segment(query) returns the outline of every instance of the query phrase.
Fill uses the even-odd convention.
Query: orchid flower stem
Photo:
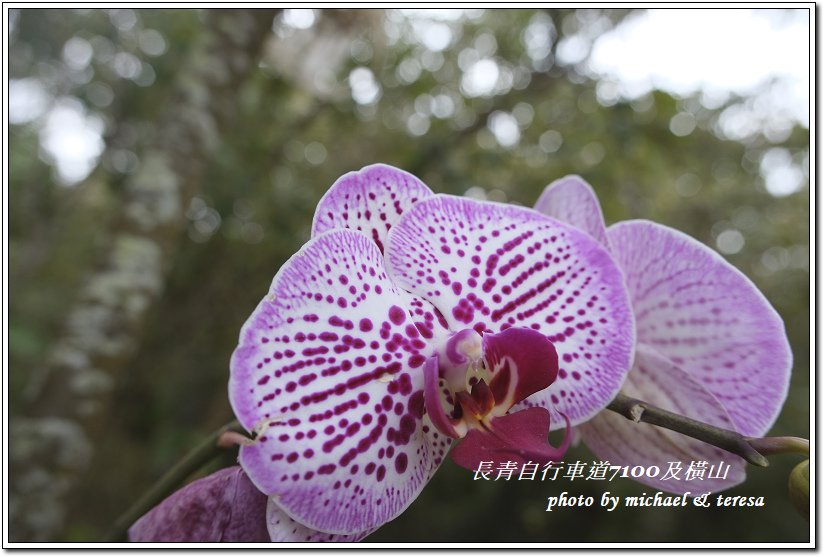
[[[764,467],[769,465],[768,460],[750,444],[750,440],[734,431],[720,428],[670,412],[645,402],[619,393],[607,408],[636,423],[642,422],[672,430],[715,446],[742,457],[748,462],[757,466]]]
[[[805,439],[797,437],[768,437],[764,438],[746,438],[749,444],[761,454],[768,455],[787,453],[794,453],[803,455],[809,457],[810,441]]]
[[[179,462],[155,483],[139,500],[117,519],[107,535],[104,541],[109,542],[118,542],[126,540],[128,528],[142,516],[169,495],[193,473],[221,454],[225,450],[233,445],[226,443],[224,439],[227,432],[242,431],[239,422],[233,421],[219,428],[200,444],[183,457]]]

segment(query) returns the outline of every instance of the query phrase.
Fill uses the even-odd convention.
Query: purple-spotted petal
[[[621,273],[606,250],[586,233],[526,208],[439,195],[418,202],[404,214],[388,236],[387,269],[398,285],[438,307],[453,331],[471,327],[478,331],[499,332],[511,327],[532,327],[548,337],[559,355],[558,379],[547,389],[529,398],[526,405],[540,405],[553,411],[553,423],[562,423],[561,412],[576,425],[592,417],[614,397],[631,365],[634,342],[634,324]]]
[[[425,341],[435,346],[439,345],[442,341],[450,335],[447,322],[439,310],[427,301],[402,290],[398,290],[398,294],[403,302],[403,306],[410,313],[413,323],[418,330]]]
[[[745,478],[745,463],[741,458],[714,446],[666,429],[642,423],[635,423],[616,413],[605,411],[577,429],[583,441],[599,458],[607,460],[613,465],[634,467],[641,466],[646,470],[653,466],[658,467],[659,474],[644,474],[633,479],[657,489],[678,493],[691,492],[695,494],[726,489],[742,482]],[[687,373],[665,357],[646,347],[640,346],[636,354],[635,364],[622,389],[625,394],[670,411],[727,429],[732,429],[733,425],[722,404]],[[687,470],[692,462],[705,463],[701,478],[687,479]],[[682,468],[675,478],[665,479],[672,461]],[[729,468],[725,479],[720,476],[728,464]]]
[[[688,373],[714,395],[726,408],[737,430],[744,435],[759,436],[767,431],[779,413],[787,394],[792,363],[792,356],[781,318],[752,282],[715,252],[679,231],[649,221],[627,221],[612,226],[608,233],[616,260],[624,271],[636,317],[638,342],[652,347]]]
[[[387,232],[405,210],[418,200],[433,195],[431,190],[415,176],[399,169],[383,164],[373,164],[355,172],[349,172],[337,180],[320,201],[315,213],[312,230],[313,237],[332,229],[345,228],[361,231],[374,240],[378,247],[383,250]]]
[[[271,498],[266,509],[266,521],[271,541],[276,542],[305,542],[316,543],[320,542],[349,543],[359,541],[374,531],[374,529],[359,533],[346,535],[342,534],[332,534],[311,529],[291,519]]]
[[[260,303],[241,331],[240,345],[233,354],[229,389],[232,406],[243,427],[258,432],[255,443],[241,448],[240,461],[254,483],[294,519],[308,527],[330,533],[355,534],[379,526],[404,511],[439,465],[448,440],[423,424],[423,363],[431,351],[403,304],[406,298],[386,276],[382,254],[373,242],[362,233],[339,228],[314,238],[284,265],[274,279],[268,296]]]
[[[424,365],[424,374],[425,382],[424,397],[426,413],[434,426],[440,431],[453,438],[459,438],[459,434],[445,410],[447,406],[446,395],[443,391],[439,382],[439,357],[436,355],[427,359]]]
[[[137,521],[129,530],[129,540],[135,542],[265,542],[269,540],[266,524],[267,497],[254,487],[240,467],[235,466],[221,470],[194,482],[175,492]]]
[[[569,422],[564,440],[559,448],[550,445],[547,438],[550,427],[550,412],[543,408],[528,408],[524,410],[490,419],[490,430],[471,429],[450,453],[452,460],[458,465],[471,470],[477,470],[481,461],[492,461],[495,466],[510,461],[516,463],[518,468],[530,461],[542,464],[561,460],[567,449],[571,438]]]
[[[541,333],[535,330],[518,327],[514,327],[495,334],[485,334],[482,339],[484,359],[490,375],[489,385],[495,401],[496,412],[500,415],[506,412],[515,404],[551,385],[556,378],[558,370],[558,355],[552,343]]]
[[[605,247],[609,247],[604,219],[599,202],[592,187],[579,176],[571,175],[552,182],[544,191],[535,205],[535,210],[571,225],[587,233]]]

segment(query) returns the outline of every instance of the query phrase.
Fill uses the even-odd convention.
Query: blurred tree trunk
[[[207,12],[200,45],[176,78],[175,93],[157,121],[155,139],[140,157],[140,167],[127,182],[120,212],[111,231],[112,242],[97,267],[89,274],[68,317],[61,337],[53,344],[43,368],[32,375],[21,414],[12,420],[9,427],[10,541],[56,541],[65,538],[66,518],[71,515],[73,502],[82,503],[82,495],[73,491],[89,465],[109,412],[110,395],[119,375],[137,348],[146,316],[162,292],[166,273],[172,262],[185,220],[185,211],[200,182],[203,173],[220,144],[220,129],[232,121],[238,85],[256,69],[260,50],[272,27],[274,10],[218,10]]]

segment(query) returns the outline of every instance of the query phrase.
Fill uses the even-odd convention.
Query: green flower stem
[[[636,423],[642,422],[672,430],[705,442],[740,456],[750,463],[758,466],[765,467],[769,464],[768,460],[751,444],[749,439],[734,431],[720,428],[670,412],[640,400],[619,393],[607,408]]]
[[[766,437],[764,438],[746,438],[750,445],[762,454],[767,455],[787,453],[797,453],[809,457],[810,441],[805,439],[797,437]]]
[[[228,431],[243,431],[238,421],[233,421],[215,431],[199,445],[193,449],[151,487],[141,498],[116,520],[104,541],[109,542],[115,542],[126,541],[128,528],[142,516],[158,504],[176,489],[192,474],[218,456],[229,447],[221,438]]]

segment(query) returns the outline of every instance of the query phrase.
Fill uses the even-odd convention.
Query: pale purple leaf
[[[315,213],[312,230],[313,237],[331,229],[344,228],[361,231],[374,240],[383,252],[387,232],[405,210],[418,200],[432,195],[431,190],[416,177],[404,171],[385,164],[373,164],[355,172],[349,172],[338,179],[321,199]]]
[[[357,534],[396,518],[417,495],[442,460],[450,441],[423,423],[423,363],[432,350],[426,340],[435,328],[420,330],[406,306],[410,299],[387,278],[382,253],[365,234],[340,228],[323,234],[310,241],[279,270],[269,292],[246,323],[231,363],[230,401],[243,426],[258,433],[255,443],[241,448],[240,461],[260,490],[276,498],[278,505],[305,526],[330,533]],[[439,318],[423,308],[416,321],[434,324]]]
[[[267,497],[254,487],[240,467],[235,466],[221,470],[188,485],[175,492],[137,521],[129,530],[129,540],[135,542],[269,542],[266,519]]]
[[[753,283],[718,254],[692,238],[676,230],[649,221],[626,221],[610,227],[608,233],[615,257],[625,274],[636,317],[638,342],[653,348],[688,373],[716,397],[728,411],[737,431],[745,435],[760,436],[768,430],[779,413],[787,394],[792,363],[792,356],[781,318]]]
[[[612,411],[604,411],[592,420],[579,427],[578,431],[585,444],[602,460],[608,460],[610,464],[628,468],[625,476],[654,488],[675,493],[690,492],[695,495],[709,491],[720,491],[741,483],[745,478],[745,462],[740,457],[711,445],[661,427],[634,422]],[[721,428],[732,429],[733,425],[722,404],[708,391],[676,365],[650,348],[639,346],[634,365],[622,389],[622,393],[662,408]],[[687,480],[687,471],[693,462],[704,471],[691,480]],[[677,477],[666,479],[671,462],[681,469]],[[636,468],[637,475],[629,472]]]
[[[473,327],[477,331],[499,332],[511,327],[530,327],[542,333],[555,345],[559,358],[558,378],[553,385],[528,399],[525,406],[540,405],[553,411],[552,423],[562,425],[561,411],[576,425],[592,417],[614,397],[631,365],[634,342],[634,324],[622,275],[606,250],[586,233],[526,208],[439,195],[418,202],[404,214],[388,236],[387,267],[396,284],[440,308],[452,331]]]
[[[570,175],[553,182],[547,186],[535,205],[535,209],[542,213],[571,225],[587,233],[605,247],[609,247],[604,219],[599,202],[592,187],[580,177],[575,175]]]

